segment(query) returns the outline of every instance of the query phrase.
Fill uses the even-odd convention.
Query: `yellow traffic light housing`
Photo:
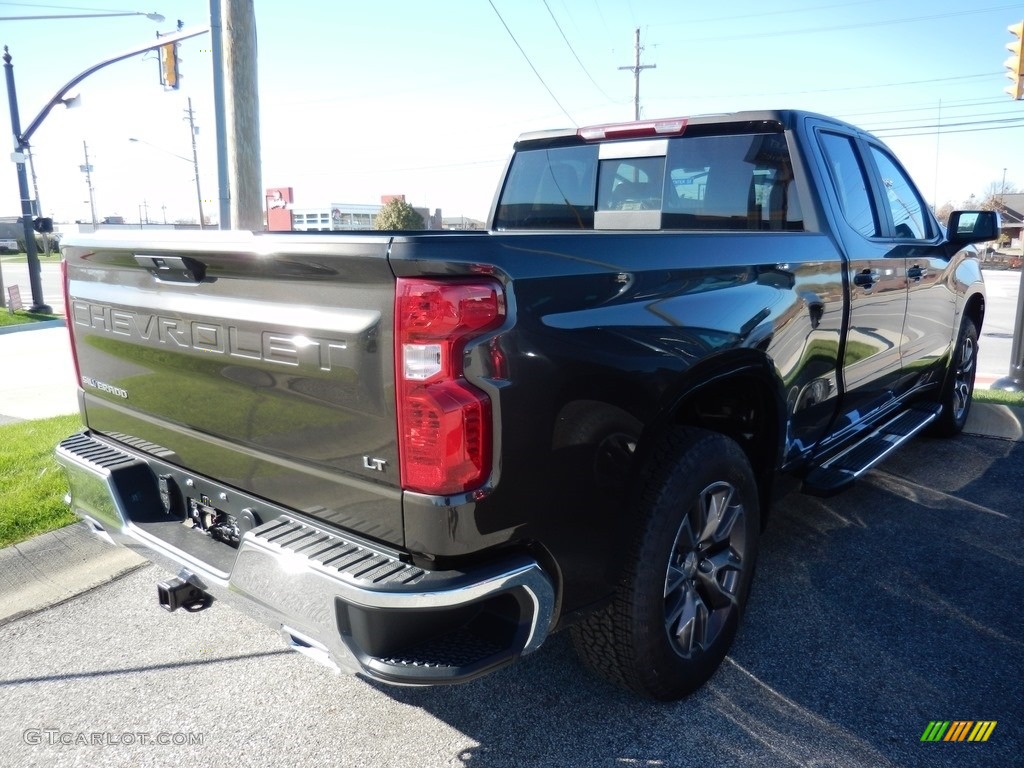
[[[166,88],[177,89],[179,85],[177,43],[169,43],[159,47],[160,81]]]
[[[1014,100],[1021,100],[1024,95],[1024,48],[1021,47],[1024,40],[1024,20],[1022,22],[1009,26],[1008,30],[1017,38],[1006,45],[1007,49],[1011,51],[1011,55],[1004,63],[1008,69],[1006,76],[1012,80],[1014,84],[1004,89]]]

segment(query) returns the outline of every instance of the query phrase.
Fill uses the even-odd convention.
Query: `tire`
[[[941,413],[929,430],[930,434],[937,437],[951,437],[960,433],[966,424],[972,402],[977,366],[978,338],[978,329],[973,319],[965,316],[961,328],[953,355],[937,401],[942,407]]]
[[[746,456],[735,442],[717,433],[688,428],[675,429],[655,452],[640,480],[634,511],[637,527],[622,578],[611,603],[572,628],[574,646],[586,666],[611,681],[654,699],[668,701],[680,699],[700,687],[717,669],[731,646],[748,596],[758,550],[759,518],[759,494],[752,469]]]

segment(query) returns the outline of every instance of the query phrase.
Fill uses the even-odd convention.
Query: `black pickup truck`
[[[568,627],[585,664],[610,679],[658,700],[682,697],[710,677],[729,649],[744,609],[770,504],[788,492],[835,493],[922,429],[948,436],[962,429],[970,407],[985,294],[973,243],[996,238],[999,221],[990,211],[955,212],[944,230],[889,149],[864,131],[824,116],[792,111],[765,111],[530,133],[517,142],[484,232],[166,233],[67,237],[63,245],[68,325],[76,361],[85,431],[63,441],[56,452],[70,479],[72,506],[99,534],[179,573],[157,587],[165,609],[228,597],[280,630],[294,647],[329,664],[390,683],[422,685],[468,681],[536,650],[551,632]]]

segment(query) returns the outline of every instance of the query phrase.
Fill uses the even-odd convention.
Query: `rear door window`
[[[924,205],[912,182],[889,155],[875,146],[871,146],[871,153],[881,178],[892,219],[893,233],[897,239],[927,239],[931,237]]]
[[[844,218],[856,232],[867,238],[878,237],[880,233],[877,214],[869,192],[867,177],[851,137],[823,131],[820,135],[829,170]]]

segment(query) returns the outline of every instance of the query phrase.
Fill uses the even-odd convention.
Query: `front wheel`
[[[677,700],[699,687],[714,673],[731,646],[748,596],[758,549],[759,519],[759,495],[750,462],[737,444],[721,434],[682,427],[672,432],[652,458],[651,467],[644,473],[634,510],[638,528],[632,543],[624,575],[612,603],[573,628],[574,645],[586,665],[612,681],[659,700]]]
[[[972,402],[977,366],[978,340],[978,329],[973,319],[965,315],[957,342],[938,401],[942,408],[940,415],[933,424],[930,433],[938,437],[950,437],[959,434],[966,424]]]

